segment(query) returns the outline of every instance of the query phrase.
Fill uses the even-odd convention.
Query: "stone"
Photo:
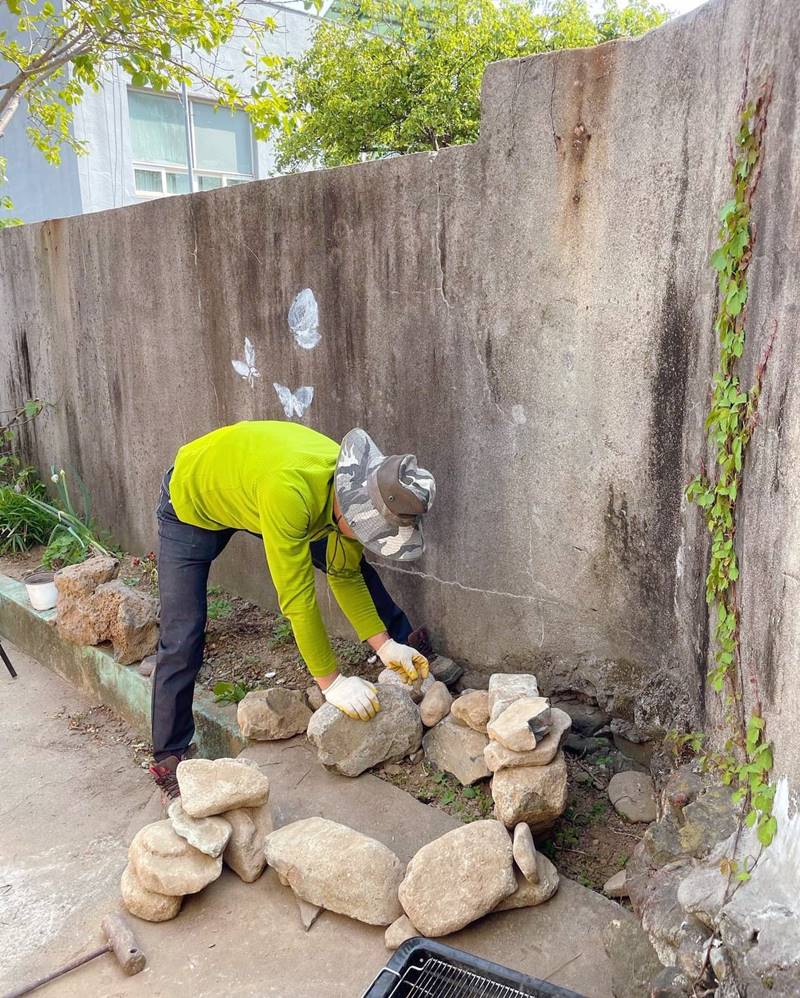
[[[603,887],[603,893],[612,898],[623,898],[628,896],[628,891],[626,883],[627,879],[626,871],[623,869],[614,875],[606,881]]]
[[[419,935],[419,933],[405,914],[402,915],[386,929],[384,939],[387,950],[395,950],[406,941]]]
[[[196,893],[218,878],[222,869],[222,858],[209,856],[190,845],[187,841],[176,834],[170,820],[163,820],[146,826],[135,835],[129,847],[129,862],[137,879],[147,890],[172,896],[179,896]]]
[[[519,878],[517,890],[498,904],[493,911],[502,911],[539,905],[550,899],[557,891],[559,884],[559,876],[557,870],[550,860],[541,853],[536,853],[536,880]]]
[[[454,685],[460,678],[463,674],[463,668],[448,658],[437,654],[429,663],[430,673],[435,679],[444,683],[448,686]]]
[[[453,699],[446,685],[440,681],[435,681],[424,695],[419,708],[421,720],[424,726],[429,728],[434,726],[449,713]]]
[[[706,858],[718,843],[726,839],[736,830],[738,809],[732,802],[732,789],[725,786],[715,786],[707,789],[694,800],[683,807],[682,816],[678,833],[683,850],[688,854],[699,859]]]
[[[567,802],[567,766],[561,751],[552,764],[545,766],[504,769],[494,774],[491,787],[495,805],[495,815],[510,829],[522,821],[529,824],[533,833],[538,834],[549,829],[565,810]]]
[[[657,814],[655,795],[652,778],[647,775],[633,771],[628,771],[614,775],[608,785],[608,796],[617,813],[630,822],[651,822],[656,820]]]
[[[316,920],[324,909],[321,907],[310,903],[297,896],[295,897],[304,931],[308,932]]]
[[[242,734],[248,738],[265,741],[287,739],[306,732],[312,713],[306,704],[304,694],[300,691],[278,687],[273,687],[269,689],[249,691],[237,706],[237,720]]]
[[[269,803],[258,807],[234,809],[225,813],[224,817],[232,829],[230,840],[223,854],[224,863],[231,869],[246,883],[252,883],[260,877],[266,864],[264,849],[267,835],[272,832],[274,827]]]
[[[193,847],[210,856],[217,857],[223,852],[231,836],[232,829],[230,823],[222,817],[193,818],[186,814],[179,798],[170,804],[167,812],[173,828],[176,833]]]
[[[716,927],[728,887],[728,878],[721,873],[718,864],[705,866],[701,865],[691,870],[680,882],[677,889],[677,897],[682,909],[695,917],[710,930]]]
[[[453,701],[451,712],[455,720],[461,724],[467,726],[480,733],[486,733],[489,719],[489,695],[487,690],[473,690],[463,694]]]
[[[269,795],[269,781],[256,765],[250,765],[246,759],[235,760],[228,758],[215,759],[188,759],[179,763],[176,773],[184,811],[190,816],[198,818],[221,814],[242,807],[258,807],[267,803]]]
[[[308,726],[308,738],[317,749],[319,761],[346,776],[355,777],[370,768],[387,761],[399,761],[416,751],[421,745],[423,728],[419,713],[408,692],[395,685],[380,684],[378,690],[381,711],[367,722],[350,718],[331,704],[326,704],[313,714]]]
[[[571,731],[565,738],[562,746],[567,750],[582,757],[597,752],[608,752],[611,747],[611,743],[605,738],[592,736],[588,737],[577,734]]]
[[[323,693],[318,685],[314,683],[306,689],[305,694],[307,704],[311,711],[313,712],[321,708],[326,701]]]
[[[551,700],[552,707],[560,709],[570,716],[573,730],[578,736],[591,737],[608,724],[611,718],[609,714],[597,705],[570,698],[555,698]]]
[[[681,859],[685,856],[680,838],[679,829],[673,817],[668,815],[659,821],[649,826],[642,839],[642,845],[647,855],[648,863],[653,867],[658,868]]]
[[[377,684],[385,686],[392,686],[405,690],[416,704],[420,703],[424,695],[423,686],[426,681],[419,677],[412,683],[408,683],[397,671],[385,667],[378,675]]]
[[[152,597],[128,586],[119,578],[99,585],[90,599],[88,606],[89,612],[95,616],[102,633],[102,639],[112,643],[115,660],[124,665],[137,662],[155,653],[159,634],[158,618],[159,610],[158,602]]]
[[[537,853],[530,828],[527,824],[521,822],[515,826],[513,836],[513,859],[526,880],[534,884],[538,882]]]
[[[68,566],[58,570],[55,574],[54,579],[58,595],[57,607],[63,601],[83,599],[92,595],[99,585],[115,579],[119,570],[119,563],[116,558],[98,555],[90,558],[78,564]]]
[[[682,809],[688,804],[692,803],[703,790],[705,785],[703,779],[699,773],[695,772],[691,765],[686,765],[680,767],[670,774],[665,784],[662,796],[665,806],[673,810],[676,816],[682,817]]]
[[[551,709],[548,699],[540,697],[522,697],[512,703],[498,714],[494,714],[487,726],[487,732],[491,740],[498,742],[511,751],[524,752],[533,750],[550,730]]]
[[[551,708],[551,730],[531,751],[521,752],[512,751],[497,741],[490,741],[484,753],[487,766],[492,773],[502,769],[529,766],[538,766],[550,764],[558,753],[570,727],[571,719],[567,714],[557,708]]]
[[[171,896],[148,890],[142,884],[129,863],[125,868],[121,877],[120,890],[123,903],[128,912],[137,917],[150,922],[161,922],[169,920],[177,916],[181,908],[183,900],[183,896]]]
[[[613,741],[616,748],[626,757],[646,769],[648,768],[657,745],[656,741],[649,741],[639,742],[625,737],[615,730],[613,733]]]
[[[494,719],[516,700],[526,697],[539,697],[539,691],[536,677],[531,674],[504,674],[498,673],[491,676],[489,680],[489,701],[490,721]]]
[[[506,829],[496,820],[480,820],[452,830],[422,847],[411,859],[399,889],[399,897],[404,911],[421,935],[435,937],[454,932],[491,911],[518,888],[513,869],[512,841]]]
[[[684,998],[692,993],[694,989],[690,987],[690,979],[678,966],[669,966],[661,969],[652,979],[649,992],[649,998]],[[696,978],[692,976],[692,981]]]
[[[403,866],[397,856],[385,845],[345,826],[321,817],[312,817],[285,825],[267,836],[265,850],[267,862],[288,884],[297,895],[310,903],[369,924],[387,926],[403,914],[398,898],[398,889],[403,878]]]
[[[61,639],[74,644],[92,646],[100,644],[105,638],[105,631],[103,622],[98,620],[89,607],[88,602],[74,601],[57,602],[56,613],[56,627],[58,635]]]
[[[687,915],[678,900],[678,888],[688,869],[688,863],[676,863],[654,872],[648,880],[647,894],[641,907],[641,923],[664,966],[679,964],[683,969],[693,966],[699,969],[704,961],[707,941],[711,933],[694,915]]]
[[[472,670],[465,671],[456,684],[456,688],[459,693],[463,693],[480,690],[488,690],[489,682],[489,677],[481,672]]]
[[[491,776],[484,759],[484,751],[488,743],[488,737],[472,729],[461,725],[453,719],[452,715],[447,715],[441,722],[427,732],[423,738],[422,745],[427,761],[437,769],[451,774],[465,787]]]
[[[615,998],[644,998],[650,994],[650,982],[662,970],[662,965],[646,934],[636,921],[628,919],[613,919],[606,927],[603,933],[603,943],[611,965],[612,991]]]
[[[157,659],[156,653],[146,657],[142,660],[137,668],[137,672],[146,678],[151,678],[155,670]]]

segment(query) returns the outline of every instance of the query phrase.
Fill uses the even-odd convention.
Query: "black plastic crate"
[[[403,943],[362,998],[557,998],[585,998],[575,992],[528,976],[430,939],[416,937]]]

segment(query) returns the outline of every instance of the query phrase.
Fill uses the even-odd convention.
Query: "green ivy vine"
[[[763,375],[769,352],[758,368],[752,387],[747,392],[742,388],[737,365],[744,352],[746,303],[748,299],[747,273],[752,256],[753,238],[751,208],[761,171],[761,152],[771,94],[771,81],[766,82],[755,101],[743,101],[732,159],[731,194],[719,213],[718,245],[709,260],[717,275],[719,302],[714,325],[720,346],[719,371],[714,375],[710,409],[704,425],[716,450],[715,472],[698,474],[687,488],[687,498],[703,509],[711,540],[710,564],[706,580],[706,597],[716,623],[714,665],[709,674],[710,686],[723,697],[726,722],[732,730],[721,751],[707,751],[703,762],[719,771],[724,783],[734,788],[734,801],[745,804],[745,824],[757,828],[758,840],[765,846],[770,844],[778,827],[772,809],[775,788],[768,783],[773,760],[758,699],[748,720],[745,712],[740,656],[740,614],[736,585],[740,572],[735,548],[737,499],[740,492],[745,455],[755,427]],[[749,877],[748,869],[733,870],[741,881]],[[696,744],[697,736],[685,736]]]

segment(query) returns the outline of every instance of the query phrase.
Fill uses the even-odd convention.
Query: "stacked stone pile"
[[[169,806],[168,819],[144,826],[130,844],[128,864],[122,876],[121,892],[124,905],[132,914],[149,921],[163,921],[176,917],[185,895],[197,893],[220,876],[224,863],[248,884],[259,878],[265,868],[264,843],[273,826],[269,805],[269,781],[255,764],[243,759],[194,760],[181,761],[176,772],[182,796]]]

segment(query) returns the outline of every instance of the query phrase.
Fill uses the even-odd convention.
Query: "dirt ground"
[[[551,833],[538,844],[565,875],[594,890],[601,890],[606,880],[623,868],[647,826],[628,824],[615,813],[606,793],[608,781],[619,764],[618,754],[609,741],[608,751],[601,750],[581,760],[567,752],[570,794],[566,811]],[[215,586],[208,587],[208,618],[205,657],[197,682],[211,691],[218,682],[238,683],[245,690],[277,685],[303,690],[312,682],[295,645],[288,620]],[[421,802],[466,822],[491,816],[493,805],[488,780],[467,788],[422,761],[385,765],[375,774],[412,795]],[[96,707],[79,716],[66,715],[67,728],[87,734],[101,743],[127,743],[136,766],[147,766],[149,746],[126,735],[127,728],[106,707]],[[381,666],[367,645],[333,638],[333,645],[343,671],[375,680]],[[122,554],[119,576],[128,584],[158,598],[156,557]],[[34,549],[24,554],[0,559],[0,571],[18,578],[40,566],[41,549]]]

